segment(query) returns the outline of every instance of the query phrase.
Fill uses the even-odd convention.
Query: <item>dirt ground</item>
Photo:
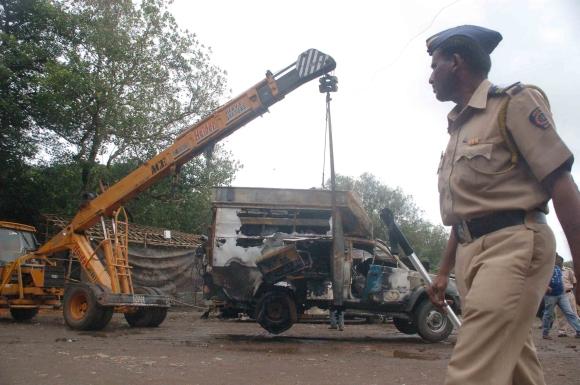
[[[60,312],[54,311],[43,312],[30,323],[20,324],[13,322],[5,311],[0,312],[0,385],[81,385],[224,384],[254,384],[285,385],[296,384],[339,385],[404,384],[409,385],[442,384],[447,363],[455,341],[454,334],[446,342],[435,344],[424,343],[418,336],[409,336],[398,333],[392,324],[364,324],[360,322],[347,322],[346,330],[342,332],[328,329],[326,323],[300,323],[278,337],[270,335],[253,322],[215,319],[202,320],[198,312],[171,310],[167,320],[157,329],[136,329],[128,327],[122,315],[116,314],[105,330],[97,332],[75,332],[66,328]],[[549,341],[540,339],[540,330],[536,327],[534,333],[548,385],[571,385],[580,383],[580,340],[569,337]]]

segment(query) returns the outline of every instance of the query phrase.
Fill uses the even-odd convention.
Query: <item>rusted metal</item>
[[[212,200],[214,207],[237,207],[249,210],[253,207],[258,208],[268,208],[280,210],[289,209],[298,209],[304,212],[310,211],[315,215],[316,210],[330,210],[332,206],[332,192],[325,190],[311,190],[289,189],[229,187],[214,189]],[[350,191],[336,191],[336,205],[342,216],[345,234],[367,238],[372,237],[372,222],[364,209],[360,200],[356,194]]]

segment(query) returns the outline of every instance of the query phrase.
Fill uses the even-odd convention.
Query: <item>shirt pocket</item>
[[[489,143],[480,143],[473,145],[469,145],[459,146],[456,151],[454,161],[454,169],[456,168],[463,169],[463,174],[469,174],[482,175],[492,175],[496,174],[500,166],[497,158],[495,154],[495,144],[487,142]]]
[[[474,193],[487,189],[493,174],[495,173],[495,169],[493,157],[494,147],[492,143],[480,143],[473,145],[466,145],[460,146],[456,149],[451,180],[454,185],[461,190],[470,191]]]
[[[480,143],[476,145],[467,145],[459,147],[458,148],[455,155],[455,162],[458,162],[463,159],[470,161],[482,162],[482,159],[491,160],[493,145],[492,143]]]

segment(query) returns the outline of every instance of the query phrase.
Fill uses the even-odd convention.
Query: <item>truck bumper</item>
[[[125,306],[148,307],[170,307],[171,301],[169,297],[161,295],[137,294],[125,294],[103,293],[97,297],[97,302],[103,306]]]

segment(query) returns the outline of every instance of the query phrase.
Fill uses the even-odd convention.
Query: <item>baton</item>
[[[389,238],[391,245],[391,252],[396,253],[397,246],[400,246],[407,258],[409,258],[414,267],[419,273],[425,282],[427,282],[429,286],[432,286],[432,281],[430,276],[410,246],[408,241],[395,222],[393,214],[391,210],[385,207],[380,213],[380,217],[387,227],[389,232]],[[458,317],[446,301],[444,301],[444,309],[446,312],[447,316],[453,325],[457,328],[461,327],[461,322]]]

